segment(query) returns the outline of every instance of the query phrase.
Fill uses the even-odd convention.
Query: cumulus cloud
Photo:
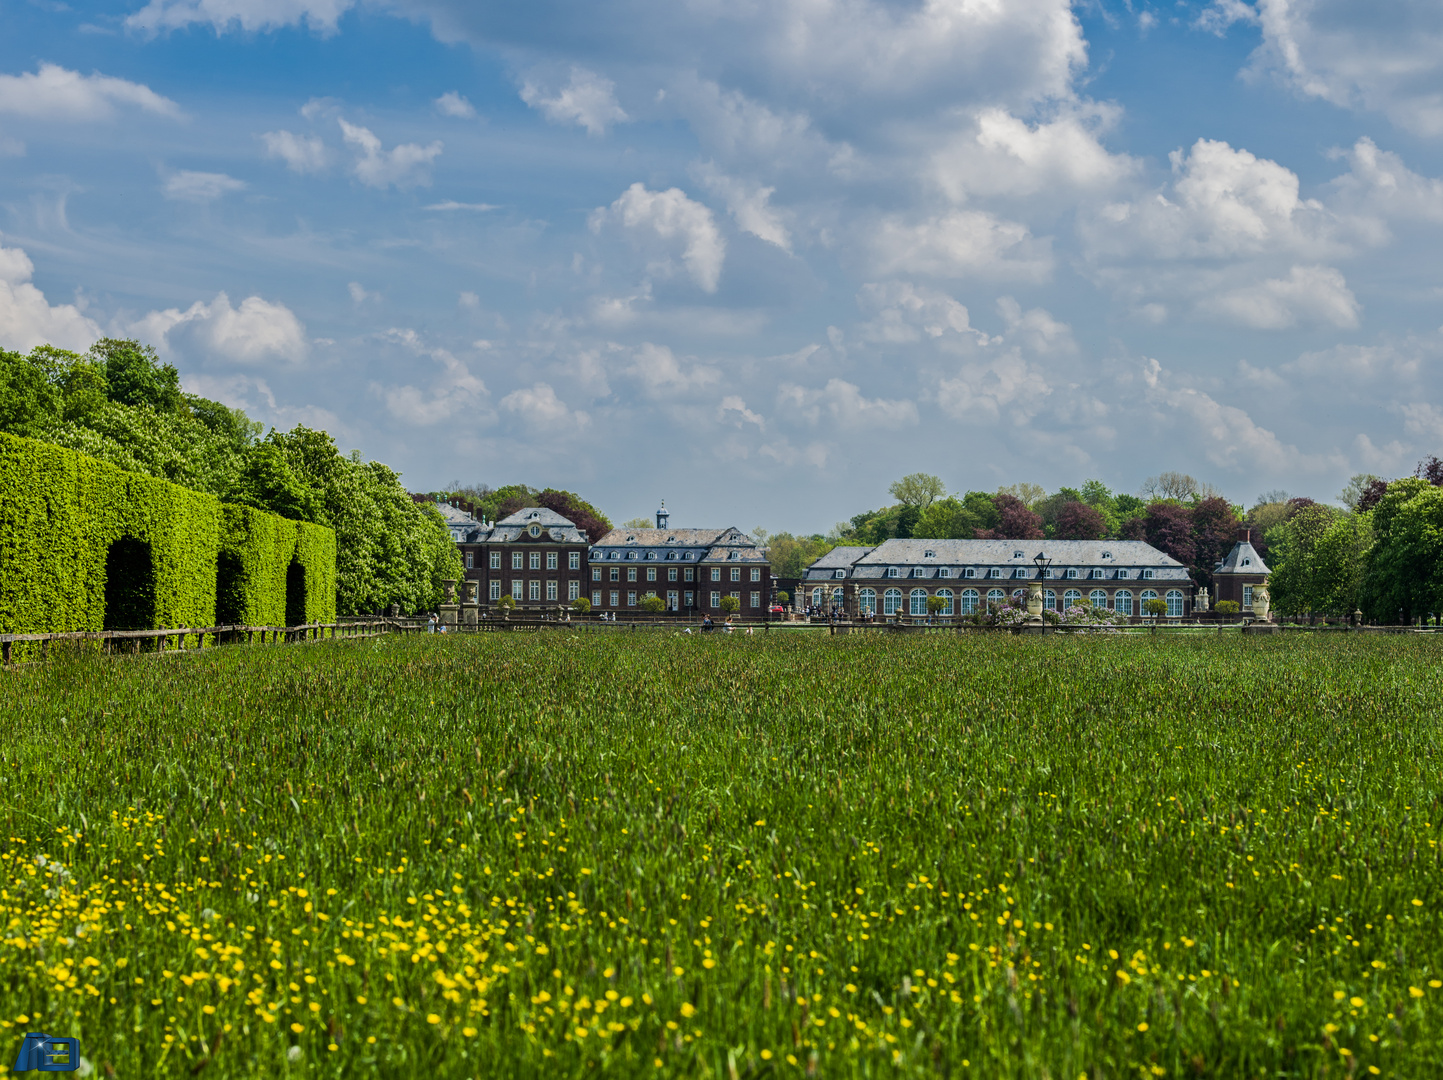
[[[1053,266],[1050,240],[1034,238],[1025,224],[1002,219],[983,211],[959,210],[920,221],[895,215],[882,218],[872,238],[876,268],[882,274],[904,273],[954,278],[985,275],[995,279],[1042,281],[1050,276]]]
[[[794,384],[782,384],[778,391],[778,406],[785,414],[814,426],[824,421],[844,431],[853,431],[876,428],[889,429],[915,426],[919,420],[915,403],[909,400],[870,399],[864,396],[857,385],[838,378],[831,378],[823,388],[809,388]]]
[[[468,203],[451,200],[445,200],[440,202],[428,205],[422,208],[428,211],[445,212],[463,211],[480,212],[487,212],[500,208],[496,205],[485,203]]]
[[[384,340],[403,347],[414,355],[429,357],[441,370],[428,388],[423,389],[414,385],[390,386],[372,382],[370,391],[382,400],[393,417],[409,425],[419,427],[431,426],[464,414],[473,424],[490,422],[491,417],[484,409],[487,390],[483,380],[471,373],[468,366],[446,349],[428,347],[414,330],[407,328],[393,328],[382,335]]]
[[[218,359],[246,365],[296,364],[305,360],[310,349],[304,325],[286,305],[254,296],[246,297],[238,307],[233,307],[226,292],[220,292],[211,303],[197,302],[183,312],[176,308],[152,312],[129,327],[129,332],[147,341],[153,342],[164,351],[175,351],[187,356]]]
[[[1344,107],[1381,111],[1396,124],[1429,138],[1443,135],[1443,89],[1439,89],[1443,65],[1443,8],[1433,0],[1397,0],[1385,5],[1358,5],[1325,0],[1259,0],[1255,13],[1265,41],[1254,58],[1255,67],[1274,71],[1299,93]],[[1216,6],[1238,12],[1241,4],[1224,4]]]
[[[435,141],[425,146],[413,143],[398,144],[389,150],[383,149],[381,140],[365,127],[353,125],[342,119],[338,119],[346,143],[358,152],[354,165],[355,176],[368,186],[383,189],[393,186],[401,189],[418,186],[429,186],[431,182],[429,166],[443,150],[443,142]]]
[[[725,175],[710,162],[697,168],[698,178],[710,194],[723,200],[737,225],[745,231],[790,253],[791,239],[781,212],[769,205],[770,198],[776,188],[762,186]]]
[[[1380,150],[1371,138],[1362,137],[1346,152],[1338,152],[1350,163],[1350,170],[1333,181],[1332,186],[1340,202],[1354,209],[1388,218],[1443,223],[1443,180],[1424,177],[1410,170],[1397,153]]]
[[[502,408],[516,415],[531,427],[557,435],[568,434],[583,430],[589,426],[590,419],[587,413],[580,411],[572,411],[556,394],[552,386],[544,382],[539,382],[531,387],[518,389],[502,398],[499,404]]]
[[[902,344],[943,337],[949,334],[976,333],[970,325],[967,308],[947,294],[908,282],[896,281],[883,283],[870,283],[862,285],[857,297],[858,307],[874,316],[860,327],[859,333],[864,340],[875,343]]]
[[[262,133],[261,137],[265,145],[267,157],[282,159],[291,171],[303,174],[321,172],[329,163],[329,151],[321,139],[314,136],[301,136],[285,130]]]
[[[339,18],[354,5],[354,0],[151,0],[144,8],[128,17],[125,24],[130,29],[151,33],[180,29],[196,23],[209,24],[217,34],[236,29],[246,32],[266,31],[304,24],[314,31],[329,33],[336,31]]]
[[[1351,328],[1358,326],[1359,305],[1341,273],[1328,266],[1293,266],[1287,278],[1270,278],[1206,298],[1198,305],[1203,311],[1215,313],[1230,321],[1255,329],[1277,330],[1293,327],[1301,322]]]
[[[102,335],[99,326],[74,304],[51,305],[41,291],[30,282],[35,268],[24,249],[0,247],[0,348],[25,351],[44,343],[75,350],[84,350]]]
[[[1068,189],[1080,191],[1105,191],[1138,172],[1139,162],[1125,154],[1112,154],[1100,143],[1101,135],[1113,125],[1121,111],[1114,106],[1072,106],[1054,120],[1030,125],[1001,108],[982,109],[962,132],[949,138],[932,158],[932,172],[939,187],[957,203],[977,195],[1019,196]]]
[[[144,85],[97,73],[86,76],[51,63],[41,63],[36,72],[17,75],[0,75],[0,113],[47,120],[93,121],[110,119],[115,115],[117,106],[128,106],[173,119],[180,116],[179,106],[173,101],[156,93]]]
[[[607,222],[616,222],[633,236],[661,242],[667,248],[679,242],[682,248],[682,260],[695,283],[707,293],[716,292],[725,256],[726,244],[708,207],[691,199],[677,187],[658,192],[648,190],[642,182],[633,183],[609,208],[598,209],[591,216],[592,231],[599,231]],[[666,262],[652,264],[657,272],[666,272]]]
[[[1316,199],[1301,199],[1298,176],[1286,167],[1220,141],[1199,139],[1187,154],[1178,149],[1170,155],[1173,175],[1170,187],[1134,201],[1108,204],[1084,231],[1094,254],[1142,253],[1159,258],[1231,258],[1283,252],[1319,256],[1349,249],[1351,239],[1366,235],[1366,222],[1341,220]]]
[[[247,187],[245,182],[224,174],[183,170],[171,175],[165,179],[162,190],[166,199],[202,203],[211,202],[227,194],[242,191]]]
[[[1041,368],[1024,358],[1019,348],[1014,347],[961,364],[955,375],[939,379],[936,397],[937,403],[944,413],[958,421],[994,423],[1005,418],[1021,424],[1035,416],[1053,388]]]
[[[996,308],[1007,324],[1006,341],[1022,345],[1033,354],[1042,356],[1065,355],[1077,352],[1077,345],[1070,325],[1054,318],[1047,310],[1040,307],[1024,310],[1013,297],[999,298]]]
[[[720,422],[739,428],[744,424],[754,424],[760,431],[765,429],[765,422],[760,415],[748,408],[743,398],[738,395],[728,395],[722,399],[717,411],[717,417]]]
[[[466,97],[455,91],[448,91],[435,99],[434,106],[439,113],[445,116],[460,119],[474,119],[478,113]]]
[[[553,93],[544,89],[535,81],[528,79],[521,88],[521,98],[530,106],[541,111],[552,123],[571,123],[585,128],[590,136],[603,135],[611,124],[625,122],[630,119],[615,98],[615,84],[609,79],[581,67],[572,67],[568,84]]]
[[[716,368],[690,361],[684,362],[675,355],[670,348],[646,342],[634,351],[631,364],[624,371],[638,381],[646,395],[653,398],[676,397],[709,387],[719,381],[720,373]]]

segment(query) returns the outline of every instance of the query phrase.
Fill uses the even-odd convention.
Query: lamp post
[[[1028,622],[1041,631],[1045,625],[1042,615],[1044,601],[1041,582],[1046,578],[1052,560],[1048,559],[1043,552],[1039,552],[1032,560],[1037,568],[1037,578],[1029,584],[1027,600]]]

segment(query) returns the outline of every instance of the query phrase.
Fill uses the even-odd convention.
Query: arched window
[[[911,590],[909,596],[909,614],[915,616],[925,616],[927,612],[927,593],[925,589],[918,588]]]
[[[949,589],[940,589],[934,594],[945,602],[945,606],[941,610],[939,614],[945,617],[950,617],[954,614],[953,603],[953,592]]]
[[[674,561],[677,557],[675,552],[668,552],[666,556],[667,561]]]
[[[811,599],[812,606],[817,607],[822,606],[824,593],[823,589],[819,587],[812,590]]]
[[[887,616],[896,615],[902,605],[902,593],[900,589],[890,588],[883,593],[883,614]]]
[[[1133,615],[1133,594],[1128,590],[1124,589],[1116,592],[1114,596],[1114,609],[1120,614],[1127,616]]]
[[[1078,570],[1074,568],[1068,568],[1064,577],[1069,580],[1074,580],[1078,578]]]
[[[859,591],[859,607],[862,612],[870,613],[874,613],[876,608],[876,593],[874,589],[870,588],[864,588]]]
[[[987,600],[989,604],[1002,604],[1006,598],[1004,592],[999,589],[990,589],[987,594]]]
[[[1107,605],[1107,596],[1105,591],[1100,589],[1095,589],[1090,594],[1089,600],[1091,605],[1095,608],[1102,609],[1106,609]]]
[[[1065,591],[1063,599],[1064,609],[1079,605],[1081,601],[1082,595],[1080,591],[1075,589],[1069,589]]]
[[[1043,604],[1045,609],[1050,610],[1056,610],[1056,606],[1057,600],[1055,591],[1049,589],[1043,591]]]
[[[1146,605],[1149,600],[1157,599],[1158,595],[1154,590],[1148,589],[1141,592],[1139,599],[1139,614],[1148,614],[1146,610]]]
[[[834,608],[842,608],[844,600],[844,592],[842,588],[837,587],[832,590],[831,603]]]
[[[979,601],[979,595],[977,591],[973,589],[967,589],[962,591],[960,598],[960,612],[964,615],[970,615],[975,613],[977,609]]]
[[[1184,594],[1179,590],[1168,590],[1165,596],[1167,607],[1167,618],[1182,618],[1184,611]]]

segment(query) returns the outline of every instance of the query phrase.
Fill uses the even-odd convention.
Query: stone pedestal
[[[449,627],[456,627],[459,622],[460,605],[454,604],[442,604],[439,608],[441,623]]]
[[[1241,631],[1245,634],[1263,635],[1276,634],[1281,634],[1281,625],[1273,623],[1260,621],[1254,621],[1246,624]]]

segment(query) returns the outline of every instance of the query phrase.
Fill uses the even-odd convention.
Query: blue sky
[[[618,519],[650,512],[665,497],[676,522],[815,531],[886,500],[887,482],[908,471],[935,472],[958,492],[1027,480],[1053,488],[1095,476],[1126,492],[1163,469],[1187,470],[1243,504],[1277,487],[1330,499],[1355,472],[1401,475],[1443,443],[1443,4],[1298,0],[1067,4],[1061,0],[629,0],[606,4],[496,4],[455,0],[133,0],[99,4],[0,0],[0,347],[84,346],[103,333],[141,336],[177,365],[188,388],[237,405],[280,429],[306,422],[401,470],[412,489],[517,481],[578,489]]]

